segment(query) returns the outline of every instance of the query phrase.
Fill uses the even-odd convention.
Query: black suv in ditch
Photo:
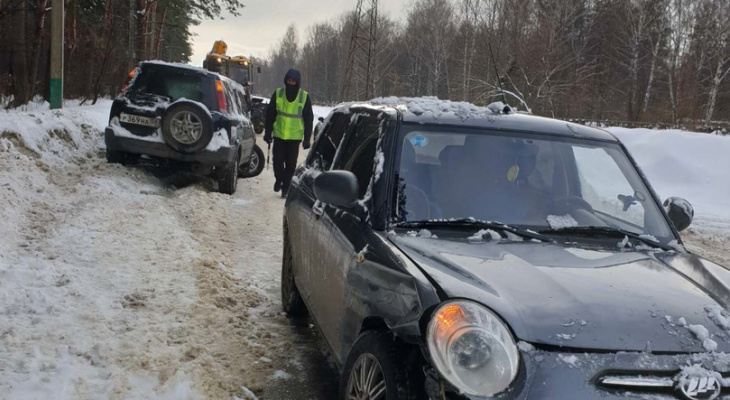
[[[211,176],[218,181],[219,191],[228,194],[235,193],[238,177],[252,177],[260,174],[264,166],[264,153],[255,143],[256,138],[244,97],[244,90],[241,85],[223,76],[189,65],[150,61],[141,63],[132,72],[122,92],[113,102],[110,113],[109,125],[105,130],[106,156],[109,163],[132,163],[143,157],[157,163],[174,164],[176,168],[187,170],[200,175]]]
[[[687,252],[678,233],[689,225],[694,212],[688,202],[672,197],[661,203],[622,144],[607,131],[514,112],[498,102],[486,108],[434,99],[388,99],[339,106],[327,117],[307,159],[294,178],[285,204],[281,290],[283,310],[293,316],[309,313],[329,347],[341,372],[340,399],[400,400],[415,399],[611,399],[638,398],[699,400],[730,396],[730,314],[730,270]]]

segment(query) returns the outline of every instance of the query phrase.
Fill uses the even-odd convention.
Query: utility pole
[[[350,46],[345,67],[345,71],[340,87],[340,101],[359,100],[362,94],[367,101],[373,96],[373,73],[377,48],[377,38],[378,0],[358,0],[354,16]]]
[[[50,96],[50,109],[56,109],[62,108],[63,98],[63,87],[64,45],[64,0],[52,0],[51,21],[51,47]]]

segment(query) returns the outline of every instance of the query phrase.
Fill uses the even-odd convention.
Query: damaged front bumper
[[[502,400],[523,399],[563,400],[568,399],[595,400],[642,399],[690,400],[711,399],[730,399],[730,354],[720,353],[705,353],[674,355],[658,355],[647,353],[609,353],[605,354],[533,350],[521,352],[521,365],[520,372],[508,391],[493,397],[478,397],[459,394],[457,389],[444,382],[432,367],[426,367],[426,389],[429,399],[470,400],[498,399]]]

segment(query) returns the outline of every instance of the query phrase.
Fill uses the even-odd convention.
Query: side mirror
[[[324,122],[324,118],[322,117],[318,117],[318,121],[323,122]]]
[[[314,181],[314,193],[316,197],[320,202],[333,205],[338,207],[349,208],[353,207],[357,203],[359,192],[359,185],[356,177],[352,172],[346,171],[339,170],[325,172],[316,177]]]
[[[670,220],[678,231],[681,231],[689,227],[693,219],[694,214],[694,210],[691,204],[685,199],[678,197],[669,197],[664,201],[663,205],[668,215]]]

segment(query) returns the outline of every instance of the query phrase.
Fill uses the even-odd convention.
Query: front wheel
[[[307,313],[306,307],[296,286],[293,267],[293,260],[290,243],[286,226],[285,225],[284,232],[281,280],[281,300],[283,310],[291,317],[302,317]]]
[[[265,157],[262,149],[258,145],[254,145],[254,148],[252,152],[250,157],[250,161],[246,164],[244,164],[239,167],[239,176],[243,178],[247,178],[254,177],[260,175],[264,168],[265,164]]]
[[[422,372],[419,374],[417,363],[410,359],[407,346],[397,346],[389,333],[378,331],[369,331],[364,333],[358,338],[349,355],[341,377],[339,399],[344,400],[357,399],[380,400],[401,400],[420,399],[425,397]]]

